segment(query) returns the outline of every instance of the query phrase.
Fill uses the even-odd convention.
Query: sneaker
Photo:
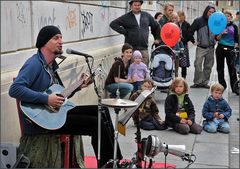
[[[202,87],[198,84],[194,84],[189,87],[191,88],[198,88]]]
[[[210,88],[210,86],[206,84],[201,84],[200,87],[208,89]]]

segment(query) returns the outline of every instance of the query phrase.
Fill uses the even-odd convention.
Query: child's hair
[[[177,12],[178,16],[184,16],[185,19],[185,15],[184,11],[180,10]]]
[[[224,88],[220,83],[216,83],[212,85],[211,88],[211,92],[215,91],[219,91],[223,93],[224,92]]]
[[[170,17],[170,21],[173,22],[173,18],[176,17],[178,22],[179,18],[179,17],[177,13],[175,12],[174,11]]]
[[[188,91],[188,85],[184,78],[180,77],[178,77],[174,79],[170,87],[170,90],[174,92],[175,92],[175,89],[176,87],[179,83],[183,83],[184,85],[184,89],[183,93],[187,93]]]
[[[123,52],[129,49],[133,49],[133,48],[130,44],[126,43],[122,46],[122,53],[125,53]]]
[[[231,12],[226,10],[225,12],[224,10],[224,14],[228,14],[231,18],[233,17]]]
[[[143,85],[145,83],[151,84],[153,88],[154,86],[154,84],[152,80],[150,79],[145,79],[142,84]]]

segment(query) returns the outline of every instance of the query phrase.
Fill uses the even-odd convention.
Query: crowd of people
[[[154,17],[148,13],[141,10],[142,0],[131,0],[129,3],[131,10],[127,13],[114,20],[110,23],[110,27],[117,32],[124,35],[126,42],[122,45],[121,56],[114,61],[105,82],[105,88],[110,94],[111,98],[129,99],[134,101],[144,90],[150,90],[154,87],[154,83],[151,78],[148,49],[149,27],[154,38],[154,43],[156,46],[165,45],[160,36],[161,28],[167,23],[172,22],[179,26],[181,31],[181,35],[177,44],[184,48],[183,57],[180,61],[181,73],[181,77],[173,77],[173,81],[169,87],[169,92],[164,104],[166,117],[165,120],[161,119],[157,105],[153,95],[148,96],[141,104],[132,117],[135,124],[139,123],[140,127],[145,130],[163,130],[170,127],[178,133],[183,134],[187,134],[190,132],[196,134],[201,134],[202,130],[210,133],[214,133],[218,131],[226,133],[230,132],[228,121],[231,115],[232,110],[222,95],[226,88],[227,84],[224,78],[224,63],[225,57],[227,62],[232,92],[234,92],[233,87],[234,82],[237,81],[236,71],[232,61],[230,51],[239,45],[239,35],[238,28],[232,21],[232,13],[228,11],[223,12],[227,19],[227,27],[221,34],[217,35],[212,34],[209,30],[208,23],[208,18],[217,10],[212,5],[207,6],[202,15],[194,20],[191,25],[186,21],[186,17],[184,11],[174,12],[174,6],[170,3],[165,4],[163,13],[158,11]],[[62,34],[58,27],[52,26],[45,26],[39,32],[36,43],[38,50],[36,54],[29,58],[20,70],[18,75],[9,89],[9,95],[23,102],[38,104],[48,105],[58,110],[63,104],[66,99],[61,95],[43,93],[52,85],[56,84],[64,86],[57,72],[58,66],[55,60],[57,55],[62,54]],[[41,127],[33,122],[22,112],[20,114],[20,119],[23,126],[23,133],[22,137],[28,138],[28,143],[36,136],[54,134],[87,135],[92,136],[92,144],[96,157],[98,153],[98,105],[91,106],[76,106],[68,112],[66,122],[61,128],[54,130],[49,130]],[[204,104],[202,110],[202,115],[205,119],[202,126],[195,122],[195,113],[194,106],[188,93],[189,89],[186,79],[187,73],[187,69],[190,65],[188,43],[190,42],[197,46],[194,64],[195,69],[193,83],[189,88],[211,88],[211,94]],[[105,115],[101,123],[102,131],[99,167],[104,166],[113,156],[114,143],[113,128],[108,108],[102,106],[101,110]],[[212,68],[214,63],[214,52],[216,43],[218,43],[216,51],[216,55],[218,78],[219,83],[209,86],[209,82]],[[117,152],[117,159],[122,159],[120,147],[118,145]],[[82,89],[80,85],[70,96]],[[197,39],[193,38],[195,30],[197,33]],[[24,144],[29,144],[25,142],[20,142],[20,148]]]

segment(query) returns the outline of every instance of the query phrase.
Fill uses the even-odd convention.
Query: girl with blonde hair
[[[188,90],[188,85],[186,81],[182,77],[178,77],[173,80],[173,81],[170,88],[170,93],[167,97],[165,101],[165,114],[166,114],[165,118],[165,122],[167,126],[171,127],[177,132],[181,134],[187,134],[190,132],[196,134],[200,134],[202,131],[202,127],[198,124],[195,121],[195,112],[194,107],[190,98],[189,99]]]

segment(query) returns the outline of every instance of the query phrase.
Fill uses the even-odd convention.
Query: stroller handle
[[[168,48],[172,51],[174,51],[170,46],[166,45],[158,45],[156,48],[155,46],[157,45],[153,43],[151,46],[152,51],[154,49],[165,47]]]

